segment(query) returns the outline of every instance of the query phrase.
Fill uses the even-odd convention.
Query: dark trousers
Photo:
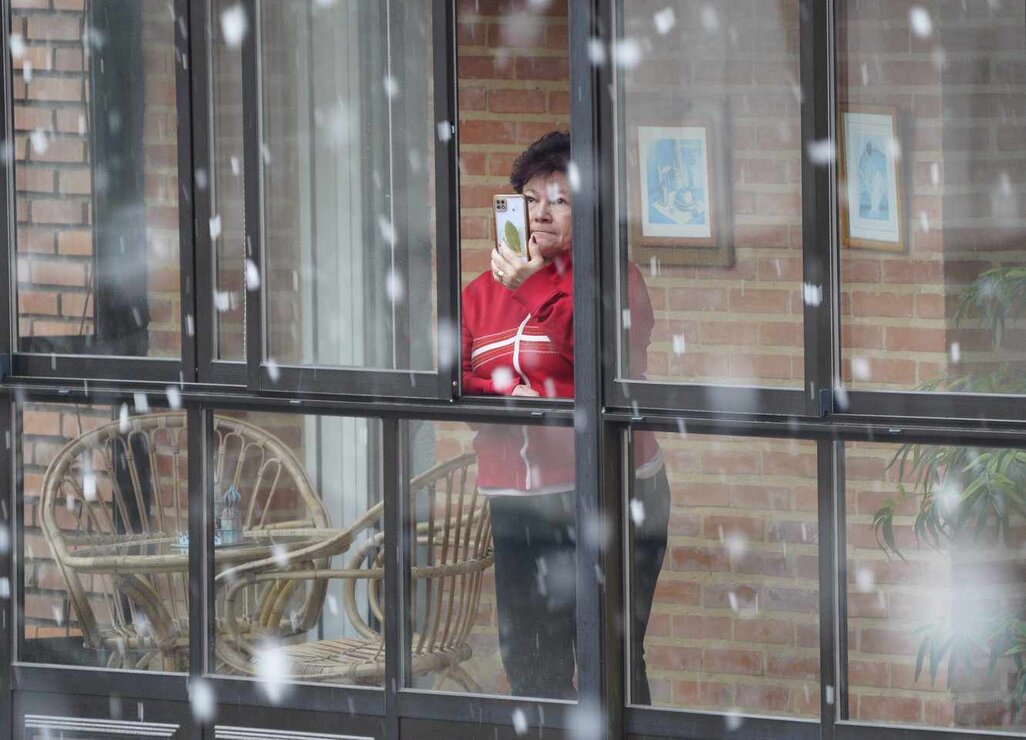
[[[574,683],[576,630],[576,536],[574,492],[528,496],[495,496],[490,501],[493,529],[497,609],[501,656],[513,695],[541,698],[576,699]],[[642,503],[643,521],[633,529],[632,574],[631,686],[633,704],[651,704],[643,646],[655,588],[666,549],[670,496],[664,469],[658,475],[635,482],[634,497]]]

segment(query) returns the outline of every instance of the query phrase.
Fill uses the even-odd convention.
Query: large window
[[[18,350],[27,352],[176,358],[181,352],[182,314],[179,254],[178,164],[174,21],[159,2],[106,0],[79,4],[77,10],[15,10],[11,18],[15,41],[10,46],[13,69],[14,136],[11,140],[15,186],[15,221]]]
[[[738,0],[208,0],[11,0],[3,5],[3,255],[0,270],[0,602],[0,736],[322,740],[528,737],[609,740],[709,738],[939,740],[1023,732],[1025,714],[1023,524],[1026,502],[1022,235],[1026,234],[1026,10],[1021,2]],[[528,261],[509,262],[492,199],[523,189],[536,249]]]

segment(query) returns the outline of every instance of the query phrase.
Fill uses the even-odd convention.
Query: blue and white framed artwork
[[[646,119],[627,126],[626,168],[628,243],[632,258],[644,263],[683,266],[727,267],[733,264],[733,231],[730,216],[730,152],[723,145],[723,137],[729,137],[725,102],[721,101],[689,102],[687,116],[680,116],[675,105],[670,112],[665,111],[666,100],[635,98],[634,107],[648,111]]]
[[[845,246],[893,251],[904,250],[903,205],[900,159],[901,153],[897,137],[895,113],[889,109],[858,109],[844,108],[841,112],[842,159],[840,165],[842,200],[842,238]]]
[[[641,233],[643,237],[696,239],[712,239],[712,212],[710,207],[711,189],[709,141],[706,128],[698,126],[639,126],[637,131],[641,206]]]

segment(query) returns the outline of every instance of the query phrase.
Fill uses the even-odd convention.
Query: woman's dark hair
[[[557,172],[566,174],[571,155],[570,136],[569,132],[553,131],[544,135],[528,147],[515,161],[510,177],[510,183],[516,193],[522,193],[525,184],[537,175],[545,176]]]

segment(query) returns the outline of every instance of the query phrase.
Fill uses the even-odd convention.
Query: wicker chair
[[[71,441],[58,452],[44,474],[39,508],[42,531],[67,589],[68,599],[87,647],[109,653],[107,667],[153,668],[185,671],[188,664],[189,595],[188,572],[166,568],[159,556],[147,557],[153,567],[131,570],[110,568],[105,572],[89,572],[74,553],[110,542],[133,541],[168,544],[187,531],[186,417],[183,411],[142,415],[108,423]],[[214,417],[214,479],[219,489],[230,482],[244,493],[243,530],[330,526],[327,514],[294,453],[279,438],[241,419],[219,416]],[[300,617],[288,620],[292,633],[308,629],[317,623],[326,589],[315,587],[294,595],[288,585],[274,584],[261,595],[244,594],[253,605],[251,623],[280,619],[287,595],[295,596],[291,610]]]
[[[366,529],[368,536],[352,555],[345,569],[278,569],[270,563],[252,563],[225,571],[218,578],[218,588],[224,588],[228,631],[232,638],[219,641],[218,658],[241,674],[260,675],[262,660],[274,664],[277,679],[338,682],[377,685],[384,681],[384,643],[381,629],[387,617],[382,601],[384,541],[381,521],[383,510],[381,502],[369,510],[351,529]],[[438,685],[448,677],[472,692],[481,689],[460,665],[473,655],[468,637],[477,615],[484,571],[493,564],[487,499],[479,495],[476,485],[468,494],[468,475],[476,455],[469,453],[436,465],[410,482],[414,511],[419,510],[422,520],[410,523],[416,543],[412,557],[411,613],[417,616],[411,641],[412,677],[435,673]],[[343,581],[344,611],[359,636],[269,646],[253,642],[244,628],[234,629],[236,593],[260,583],[282,579],[326,582],[336,578]],[[370,625],[357,604],[357,585],[366,583],[368,604],[376,625]]]

